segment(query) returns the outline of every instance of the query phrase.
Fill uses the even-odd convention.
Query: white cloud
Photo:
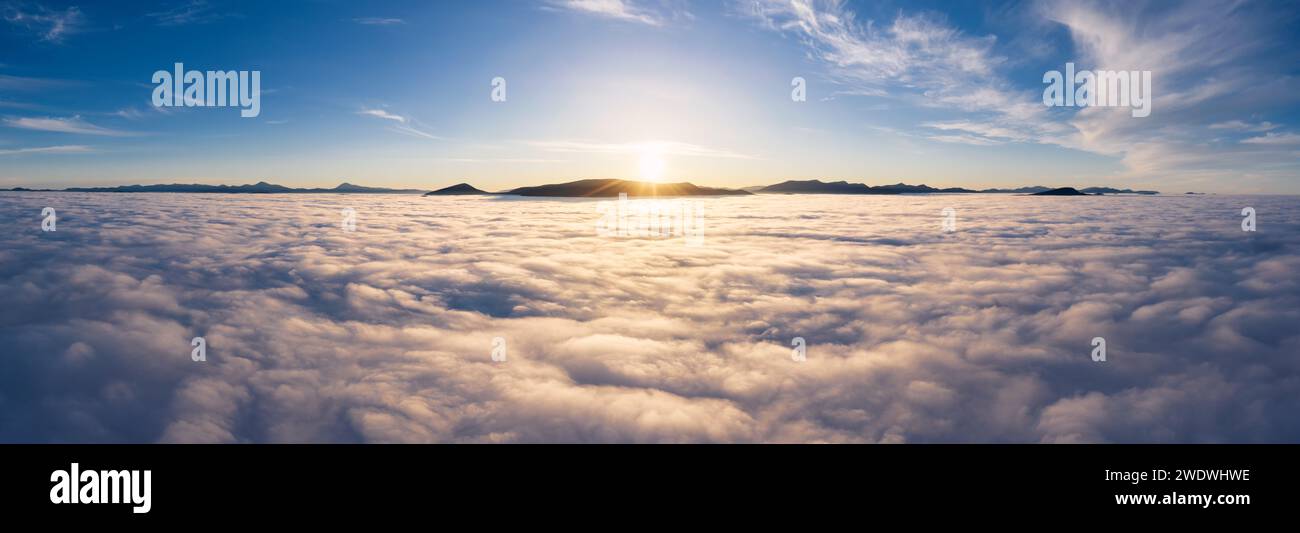
[[[154,19],[159,26],[169,27],[196,24],[206,24],[229,18],[238,18],[239,14],[220,12],[206,0],[191,0],[190,2],[181,4],[171,9],[163,11],[148,13],[147,16]]]
[[[0,149],[0,156],[9,155],[42,154],[87,153],[93,151],[90,147],[82,145],[59,145],[57,146],[35,147],[12,149]]]
[[[659,26],[665,23],[664,17],[653,10],[642,6],[631,0],[549,0],[548,5],[553,7],[625,21],[634,22],[655,26]]]
[[[888,24],[860,20],[848,4],[840,1],[758,0],[737,2],[737,12],[756,18],[764,27],[797,37],[824,66],[835,83],[850,90],[883,93],[929,116],[940,112],[947,116],[917,125],[941,130],[940,134],[922,132],[919,136],[938,141],[984,145],[1012,142],[1052,145],[1113,157],[1124,169],[1109,179],[1167,187],[1199,186],[1210,180],[1230,177],[1274,187],[1294,179],[1300,168],[1289,146],[1253,142],[1246,145],[1216,143],[1217,130],[1268,131],[1280,126],[1270,122],[1247,124],[1237,117],[1267,115],[1270,110],[1296,101],[1298,81],[1284,71],[1287,62],[1260,60],[1291,52],[1285,24],[1266,7],[1258,8],[1230,0],[1204,0],[1165,4],[1041,0],[1031,5],[1034,14],[1024,25],[1048,23],[1069,33],[1073,52],[1038,45],[1039,56],[1060,58],[1051,68],[1061,70],[1068,61],[1083,69],[1152,70],[1155,89],[1151,117],[1134,119],[1127,110],[1096,107],[1079,109],[1050,109],[1042,104],[1040,79],[1011,80],[1009,62],[996,51],[997,36],[970,36],[934,16],[901,12]]]
[[[445,140],[445,138],[425,131],[427,128],[408,117],[388,112],[387,110],[376,108],[368,108],[358,112],[358,114],[395,122],[400,124],[386,128],[390,131],[404,135],[432,140]]]
[[[437,136],[417,128],[405,125],[400,125],[387,128],[393,131],[410,136],[434,140],[445,140],[445,137]]]
[[[365,17],[352,19],[354,22],[364,25],[374,25],[385,26],[406,24],[404,20],[399,18],[366,17]]]
[[[369,116],[402,123],[406,123],[407,119],[406,117],[390,113],[388,111],[381,109],[365,109],[357,113],[365,116]]]
[[[1275,129],[1280,126],[1267,121],[1261,122],[1257,124],[1253,124],[1240,120],[1230,120],[1209,125],[1210,129],[1220,129],[1236,131],[1263,132]]]
[[[1267,131],[1280,127],[1268,121],[1250,125],[1236,117],[1267,114],[1272,106],[1295,100],[1296,82],[1280,74],[1283,62],[1260,61],[1264,57],[1289,50],[1289,45],[1279,49],[1276,36],[1288,29],[1263,9],[1255,9],[1233,0],[1203,0],[1163,5],[1153,11],[1140,4],[1045,1],[1038,4],[1044,17],[1067,28],[1080,57],[1072,58],[1080,67],[1152,71],[1155,88],[1151,117],[1136,120],[1115,109],[1089,108],[1079,111],[1070,123],[1082,133],[1078,147],[1096,153],[1120,156],[1128,171],[1121,177],[1159,177],[1164,180],[1189,182],[1233,177],[1247,183],[1257,180],[1291,180],[1300,170],[1289,151],[1282,147],[1271,152],[1257,148],[1244,154],[1237,145],[1210,146],[1216,130]]]
[[[33,130],[55,132],[104,136],[131,136],[135,133],[96,126],[83,120],[77,116],[69,118],[9,118],[4,120],[5,124],[10,127]]]
[[[999,143],[986,137],[973,135],[956,134],[958,135],[930,135],[925,138],[937,141],[950,143],[971,145],[976,146],[991,146]]]
[[[1246,239],[1238,227],[1239,196],[1050,198],[1021,196],[922,196],[865,198],[785,195],[697,199],[705,210],[705,247],[688,247],[678,240],[597,238],[595,204],[589,201],[322,195],[297,197],[231,196],[215,210],[208,195],[0,194],[0,218],[37,220],[32,205],[59,208],[58,238],[20,231],[0,233],[0,342],[7,356],[0,363],[0,442],[1293,442],[1300,438],[1300,384],[1293,378],[1300,316],[1300,213],[1294,197],[1252,197],[1267,222]],[[190,362],[190,338],[201,335],[208,341],[207,363]],[[940,232],[940,210],[957,209],[958,234]],[[1092,363],[1090,338],[1107,338],[1108,362]],[[507,338],[508,361],[491,362],[491,338]],[[791,361],[790,338],[808,340],[807,362]],[[357,232],[337,229],[343,207],[356,209]]]
[[[968,116],[961,120],[925,125],[947,124],[939,129],[964,133],[924,136],[935,141],[985,145],[1018,142],[1075,145],[1073,129],[1051,117],[1033,92],[1018,90],[998,73],[1006,60],[994,52],[995,36],[970,36],[933,16],[900,13],[883,28],[872,21],[862,22],[844,3],[832,1],[760,0],[739,3],[739,11],[759,20],[767,28],[794,35],[828,66],[835,82],[844,87],[832,94],[857,94],[894,97],[914,107],[943,109]],[[985,135],[989,130],[1014,131],[1013,135]]]
[[[1277,133],[1269,132],[1262,136],[1254,137],[1240,141],[1245,144],[1272,145],[1295,145],[1300,144],[1300,134],[1292,133]]]
[[[7,6],[0,6],[0,11],[7,22],[24,27],[39,34],[42,42],[61,43],[65,37],[82,31],[85,22],[84,17],[80,9],[74,6],[61,11],[52,10],[39,6],[33,9],[20,8],[11,4]]]

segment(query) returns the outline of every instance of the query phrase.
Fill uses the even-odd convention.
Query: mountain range
[[[486,192],[465,182],[429,192],[415,189],[399,189],[359,186],[345,182],[333,188],[294,188],[261,181],[255,184],[235,185],[177,184],[134,185],[103,187],[77,187],[62,189],[67,192],[99,192],[132,193],[150,192],[258,194],[326,193],[367,194],[422,194],[426,196],[471,195],[514,195],[536,197],[614,197],[624,193],[631,197],[718,196],[760,194],[857,194],[880,195],[945,193],[988,193],[1070,195],[1127,194],[1153,195],[1159,192],[1105,187],[1090,187],[1077,190],[1070,188],[1055,189],[1039,186],[1004,189],[937,188],[924,185],[895,184],[874,186],[843,181],[825,182],[818,180],[792,180],[772,185],[737,189],[702,187],[686,182],[660,183],[613,179],[586,179],[562,183],[523,187],[499,192]],[[51,189],[32,189],[17,187],[8,191],[28,191],[59,192]],[[1067,189],[1075,193],[1058,192]]]
[[[476,188],[466,183],[461,183],[455,185],[432,191],[423,194],[423,196],[458,195],[476,195],[491,194]]]
[[[909,185],[901,183],[890,185],[870,186],[860,183],[849,183],[844,181],[824,182],[817,180],[792,180],[768,186],[750,187],[743,189],[757,193],[814,194],[915,194],[938,193],[991,193],[1036,194],[1055,190],[1045,186],[1033,186],[1010,189],[988,189],[976,190],[956,187],[950,188],[936,188],[925,185]],[[1086,195],[1109,194],[1140,194],[1149,195],[1158,194],[1158,191],[1136,191],[1129,189],[1117,189],[1106,187],[1089,187],[1076,191]]]
[[[358,193],[385,194],[419,194],[425,191],[413,189],[396,189],[360,186],[347,183],[343,183],[333,188],[293,188],[261,181],[255,184],[233,185],[181,184],[132,185],[105,187],[73,187],[60,190],[16,188],[8,190],[13,191],[68,192],[90,192],[131,193],[154,192],[192,193],[269,194],[304,193],[345,193],[354,194]]]
[[[504,193],[513,195],[551,197],[615,197],[625,193],[631,197],[715,196],[748,195],[752,193],[743,190],[733,189],[702,187],[689,183],[659,183],[612,179],[586,179],[566,183],[517,188]]]

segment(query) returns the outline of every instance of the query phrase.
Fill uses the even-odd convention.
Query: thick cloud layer
[[[0,201],[0,295],[0,442],[737,442],[1299,442],[1300,425],[1300,199],[1293,197],[1040,197],[973,195],[874,197],[787,196],[699,199],[705,216],[704,245],[690,247],[682,240],[597,235],[595,201],[344,195],[240,195],[3,193]],[[1240,211],[1250,205],[1258,212],[1258,232],[1242,232]],[[207,362],[191,362],[191,337],[207,340]],[[57,209],[57,232],[41,232],[42,207]],[[1107,362],[1092,362],[1092,338],[1106,338]],[[957,232],[941,232],[941,210],[955,208]],[[807,339],[807,361],[791,359],[792,338]],[[341,209],[356,209],[356,232],[343,231]],[[506,342],[506,362],[491,360],[495,336]]]

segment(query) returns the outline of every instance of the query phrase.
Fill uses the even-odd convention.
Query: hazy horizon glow
[[[1036,0],[975,3],[739,0],[722,2],[649,0],[429,3],[418,2],[314,3],[234,1],[83,3],[43,0],[3,5],[0,21],[0,187],[61,187],[162,183],[251,183],[262,180],[297,187],[333,186],[341,182],[429,190],[464,181],[489,191],[594,177],[692,183],[703,186],[742,187],[799,179],[925,184],[938,187],[1109,186],[1167,192],[1300,193],[1300,118],[1296,3],[1202,0],[1172,3]],[[1124,108],[1048,108],[1042,104],[1043,74],[1069,62],[1091,69],[1151,70],[1155,82],[1152,116],[1135,120]],[[153,108],[149,76],[178,62],[197,70],[257,70],[262,72],[261,115],[247,120],[230,108]],[[507,101],[491,101],[491,79],[507,80]],[[791,101],[793,77],[807,80],[807,101]]]

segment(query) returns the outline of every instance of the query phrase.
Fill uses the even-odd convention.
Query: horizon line
[[[1097,188],[1153,192],[1157,194],[1215,194],[1210,192],[1190,191],[1171,193],[1150,189],[1136,189],[1131,186],[1093,185],[1067,185],[1051,186],[1039,184],[1000,186],[978,186],[932,185],[925,183],[912,184],[902,180],[891,183],[883,182],[877,185],[871,185],[866,181],[850,181],[844,178],[827,178],[787,179],[770,183],[735,187],[719,186],[686,181],[676,181],[662,180],[654,181],[619,178],[578,178],[565,181],[542,181],[538,183],[512,186],[492,193],[502,193],[521,188],[571,183],[590,180],[614,180],[652,185],[663,185],[686,184],[694,186],[738,191],[793,182],[845,183],[851,185],[865,185],[872,188],[899,185],[915,187],[930,187],[936,189],[961,189],[975,192],[1035,188],[1053,189],[1064,188],[1088,189]],[[201,181],[182,181],[148,180],[134,183],[118,184],[70,185],[55,189],[41,186],[14,185],[0,190],[18,192],[22,190],[37,192],[78,192],[71,189],[107,189],[132,187],[187,186],[220,187],[249,187],[261,184],[296,190],[336,189],[347,185],[368,188],[430,192],[462,184],[474,186],[469,180],[450,181],[443,185],[428,189],[421,186],[395,186],[359,183],[346,179],[333,186],[311,184],[290,186],[268,181],[274,178],[259,178],[257,182],[234,183],[213,183]],[[1295,195],[1298,193],[1257,193],[1263,195]]]

